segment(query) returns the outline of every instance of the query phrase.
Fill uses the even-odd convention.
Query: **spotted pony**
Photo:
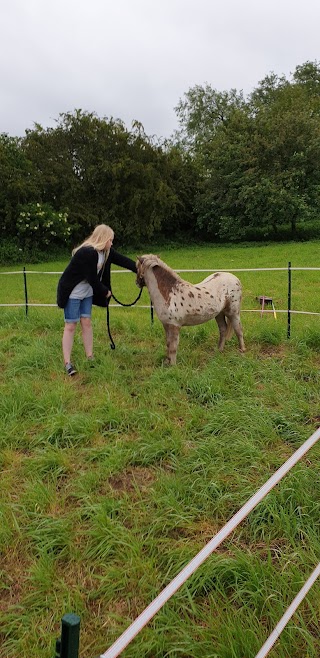
[[[210,275],[200,283],[194,285],[184,280],[157,256],[152,254],[139,256],[136,263],[137,269],[136,284],[141,288],[146,286],[156,313],[164,328],[166,336],[166,363],[173,366],[176,362],[176,358],[179,341],[180,327],[200,324],[215,318],[218,326],[220,335],[218,349],[222,352],[224,348],[226,339],[230,338],[234,330],[238,340],[240,352],[245,352],[245,347],[240,319],[240,310],[242,293],[241,284],[238,278],[231,273],[223,272],[217,272]]]

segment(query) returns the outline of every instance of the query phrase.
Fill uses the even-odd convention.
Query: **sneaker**
[[[87,362],[88,360],[89,367],[93,367],[95,366],[95,362],[93,354],[92,356],[87,357]]]
[[[75,368],[71,363],[67,363],[65,366],[65,369],[68,376],[73,376],[78,373],[77,372]]]

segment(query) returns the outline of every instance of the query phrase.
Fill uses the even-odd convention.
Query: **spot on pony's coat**
[[[156,265],[153,269],[158,286],[160,292],[166,303],[168,304],[172,293],[177,284],[176,278],[167,270],[163,269]]]

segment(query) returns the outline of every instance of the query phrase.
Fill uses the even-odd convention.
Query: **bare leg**
[[[167,348],[166,363],[169,365],[176,365],[176,358],[179,341],[180,327],[170,324],[163,324],[166,335],[166,344]]]
[[[219,351],[222,352],[224,348],[226,339],[227,331],[227,324],[226,322],[224,313],[222,312],[217,315],[215,319],[218,325],[220,336],[218,346]]]
[[[82,338],[86,355],[88,357],[93,357],[93,333],[91,319],[92,318],[82,317],[80,319],[82,334]]]
[[[70,363],[71,357],[72,348],[73,346],[74,336],[77,324],[76,322],[66,322],[65,324],[63,336],[62,341],[62,347],[63,353],[64,363]]]

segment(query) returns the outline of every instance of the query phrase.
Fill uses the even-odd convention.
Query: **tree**
[[[31,200],[38,191],[36,176],[33,166],[21,149],[19,138],[11,137],[4,133],[0,134],[0,221],[2,230],[8,236],[15,236],[15,222],[17,215],[18,206]]]
[[[68,212],[68,221],[72,227],[74,240],[80,240],[97,223],[110,223],[121,241],[139,242],[151,238],[169,225],[169,220],[182,224],[185,213],[190,216],[190,204],[187,199],[187,183],[183,182],[184,178],[190,183],[190,161],[180,152],[171,151],[146,135],[140,122],[134,122],[130,132],[121,121],[98,117],[94,114],[77,110],[73,113],[61,114],[56,127],[45,130],[39,125],[32,131],[28,131],[22,145],[26,156],[32,161],[41,181],[42,201],[51,204],[54,209]],[[183,189],[183,200],[180,194]]]
[[[242,239],[250,232],[266,236],[290,225],[293,234],[297,227],[308,220],[319,222],[320,206],[320,139],[319,92],[320,68],[315,64],[308,63],[297,68],[290,81],[272,74],[262,80],[246,102],[233,90],[232,96],[225,95],[227,111],[223,113],[212,113],[212,101],[217,98],[215,91],[188,94],[189,105],[179,105],[187,134],[192,140],[188,142],[190,150],[198,164],[203,186],[196,199],[197,221],[199,228],[212,238]]]
[[[205,181],[205,191],[200,199],[202,206],[198,221],[202,228],[205,224],[220,237],[231,239],[244,237],[249,229],[259,229],[255,232],[268,236],[271,232],[277,233],[280,228],[290,225],[294,234],[298,223],[302,223],[309,219],[318,220],[320,208],[320,125],[317,117],[310,117],[309,109],[299,97],[292,98],[294,90],[290,88],[286,93],[268,108],[264,107],[253,117],[242,112],[233,115],[225,128],[217,136],[212,149],[210,162],[207,167],[210,172]],[[208,225],[208,208],[211,213],[211,221]],[[202,208],[206,209],[205,216]]]
[[[308,61],[303,64],[297,66],[293,74],[293,79],[294,83],[298,85],[302,85],[306,86],[311,96],[316,97],[320,95],[320,64],[316,61],[312,62]]]
[[[236,109],[241,109],[244,105],[243,92],[238,92],[234,89],[227,91],[220,92],[206,84],[205,86],[197,85],[190,89],[179,102],[175,109],[181,128],[176,134],[176,141],[181,142],[187,149],[195,154],[201,154],[201,152],[206,150],[206,145],[211,142],[215,135],[217,130],[225,123],[232,112]]]

